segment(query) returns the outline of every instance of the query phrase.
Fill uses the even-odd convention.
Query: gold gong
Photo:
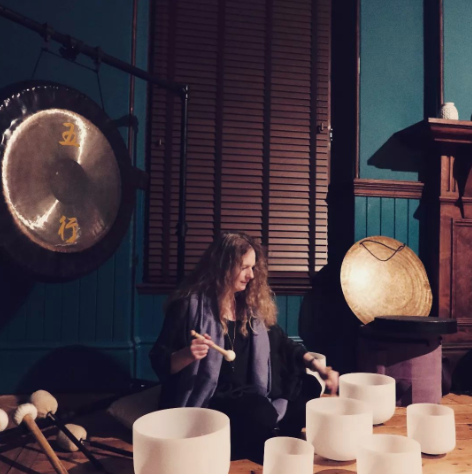
[[[428,316],[431,310],[432,302],[432,294],[430,284],[423,264],[414,252],[404,244],[392,238],[381,236],[372,236],[355,243],[345,255],[341,268],[341,286],[347,303],[356,316],[365,324],[372,321],[378,316]]]
[[[57,252],[79,252],[91,247],[103,238],[115,221],[121,201],[121,177],[112,147],[100,130],[83,116],[69,110],[54,108],[36,112],[27,118],[9,134],[2,165],[2,181],[5,200],[17,226],[30,239],[43,248]]]

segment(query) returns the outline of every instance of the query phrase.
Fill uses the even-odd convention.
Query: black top
[[[216,394],[221,394],[230,392],[236,389],[243,389],[250,384],[248,366],[249,368],[251,345],[251,328],[248,327],[249,334],[245,337],[241,332],[242,322],[227,321],[228,329],[228,333],[224,338],[226,350],[233,350],[236,354],[236,359],[230,362],[223,359],[216,390]]]
[[[280,398],[285,398],[289,400],[295,399],[301,388],[301,377],[305,372],[303,357],[307,351],[303,345],[294,341],[288,337],[280,326],[276,324],[268,330],[270,347],[271,373],[271,390],[269,397],[273,399]],[[167,312],[161,332],[149,355],[151,364],[160,381],[164,384],[172,378],[179,374],[170,375],[170,362],[171,354],[176,351],[188,346],[188,335],[193,328],[189,327],[187,315],[188,303],[184,300],[180,300],[171,304]],[[250,342],[251,338],[247,338],[245,343],[239,336],[237,331],[236,338],[237,370],[230,378],[230,383],[242,384],[244,380],[248,380],[247,370],[250,358]],[[160,400],[160,408],[172,408],[173,394],[163,388]],[[220,379],[222,385],[228,381],[228,362],[223,360],[218,386],[221,390]],[[228,339],[225,335],[225,345],[229,350]],[[233,335],[231,327],[229,333]],[[249,348],[244,345],[249,343]]]

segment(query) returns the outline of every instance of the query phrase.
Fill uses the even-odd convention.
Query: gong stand
[[[0,15],[14,22],[40,34],[46,41],[53,40],[65,46],[65,52],[73,61],[80,54],[84,54],[98,63],[103,63],[144,80],[180,96],[181,100],[181,128],[179,188],[179,218],[177,226],[178,244],[178,260],[177,277],[178,281],[182,280],[184,273],[185,240],[187,227],[186,222],[186,179],[187,155],[188,109],[189,96],[188,85],[173,83],[163,80],[145,71],[119,59],[105,53],[99,48],[92,47],[70,36],[56,31],[47,23],[41,24],[5,7],[0,4]]]

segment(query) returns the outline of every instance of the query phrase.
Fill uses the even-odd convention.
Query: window
[[[156,0],[152,5],[151,70],[161,78],[190,85],[188,135],[186,271],[191,270],[206,247],[221,230],[241,230],[261,239],[268,249],[270,280],[273,289],[294,294],[308,289],[312,275],[327,263],[327,205],[325,201],[328,187],[330,146],[329,131],[331,0]],[[152,290],[168,290],[176,285],[180,126],[180,98],[154,87],[150,92],[150,120],[148,230],[146,281]]]

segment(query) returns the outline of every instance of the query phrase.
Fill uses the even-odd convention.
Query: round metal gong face
[[[350,308],[360,321],[367,324],[379,316],[416,316],[425,317],[429,315],[432,305],[432,292],[425,269],[421,261],[411,249],[397,240],[384,236],[372,236],[355,243],[345,255],[341,268],[341,284],[343,293]]]
[[[79,91],[64,85],[43,81],[28,81],[12,84],[0,90],[0,258],[6,257],[6,261],[18,266],[40,280],[56,282],[70,280],[83,276],[98,268],[114,254],[128,230],[134,208],[136,187],[132,177],[133,169],[126,145],[115,123],[98,104]]]
[[[38,245],[51,251],[69,253],[82,251],[93,246],[105,236],[115,221],[121,201],[121,182],[120,173],[112,147],[100,130],[83,116],[69,110],[52,108],[34,113],[22,122],[8,137],[2,164],[2,181],[4,198],[19,229]]]

